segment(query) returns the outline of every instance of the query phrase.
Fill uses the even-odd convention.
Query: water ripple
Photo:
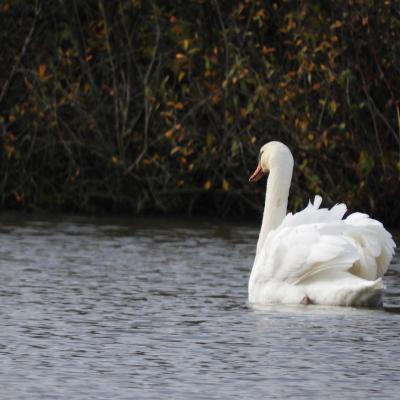
[[[0,298],[0,343],[2,399],[146,399],[169,398],[178,399],[309,398],[353,399],[358,397],[398,399],[400,356],[398,341],[400,322],[400,266],[398,257],[384,281],[387,286],[383,311],[333,307],[275,306],[249,307],[247,303],[247,282],[252,262],[257,229],[247,225],[197,221],[139,220],[129,223],[123,220],[55,218],[50,221],[7,216],[0,225]]]

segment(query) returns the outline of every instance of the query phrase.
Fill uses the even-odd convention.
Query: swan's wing
[[[344,271],[350,270],[353,274],[365,279],[375,280],[386,272],[394,251],[395,244],[390,235],[383,227],[381,223],[370,218],[366,214],[355,213],[342,220],[347,208],[344,204],[338,204],[330,209],[320,208],[322,200],[321,196],[316,196],[313,204],[309,203],[305,209],[295,214],[288,214],[277,229],[270,232],[255,260],[256,275],[263,280],[277,280],[292,283],[298,283],[320,272],[329,270]]]
[[[359,256],[357,261],[351,271],[354,274],[365,279],[374,280],[384,275],[387,270],[394,253],[395,245],[391,235],[383,226],[379,221],[370,218],[368,215],[360,213],[353,213],[344,220],[346,227],[345,235],[348,239],[357,249]]]
[[[288,214],[277,229],[269,233],[263,246],[255,261],[258,276],[262,279],[285,281],[291,283],[297,283],[320,272],[332,269],[339,270],[348,270],[358,258],[358,254],[355,248],[343,235],[345,227],[342,219],[346,211],[346,205],[338,204],[330,209],[319,208],[323,199],[319,196],[315,196],[314,202],[309,204],[305,209],[295,214]]]
[[[295,226],[279,228],[269,234],[265,244],[256,258],[255,263],[259,279],[270,281],[273,280],[296,284],[314,275],[328,270],[347,271],[358,258],[357,250],[345,237],[337,233],[344,229],[334,222],[333,223],[305,224]]]

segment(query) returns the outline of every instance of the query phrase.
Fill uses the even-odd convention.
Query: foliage
[[[1,149],[0,171],[1,203],[3,207],[66,209],[85,211],[119,210],[143,213],[150,212],[240,214],[261,209],[264,185],[247,185],[248,175],[255,166],[259,147],[268,140],[281,140],[292,148],[297,163],[291,195],[291,207],[298,210],[313,193],[320,193],[329,202],[342,201],[384,219],[392,225],[400,221],[399,188],[400,154],[399,65],[400,35],[399,0],[351,0],[347,2],[253,1],[194,0],[186,1],[136,0],[45,1],[27,2],[17,0],[0,3],[1,20],[0,39],[9,46],[0,63]]]

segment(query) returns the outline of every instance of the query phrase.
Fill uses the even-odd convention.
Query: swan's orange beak
[[[259,162],[256,169],[250,177],[249,180],[249,182],[255,182],[261,179],[264,175],[264,173],[261,167],[261,165]]]

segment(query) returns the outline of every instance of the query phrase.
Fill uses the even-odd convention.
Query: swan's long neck
[[[289,192],[292,176],[293,164],[293,160],[282,160],[283,162],[271,168],[267,182],[267,185],[264,210],[261,228],[257,244],[257,253],[259,252],[269,232],[279,226],[286,215]]]

